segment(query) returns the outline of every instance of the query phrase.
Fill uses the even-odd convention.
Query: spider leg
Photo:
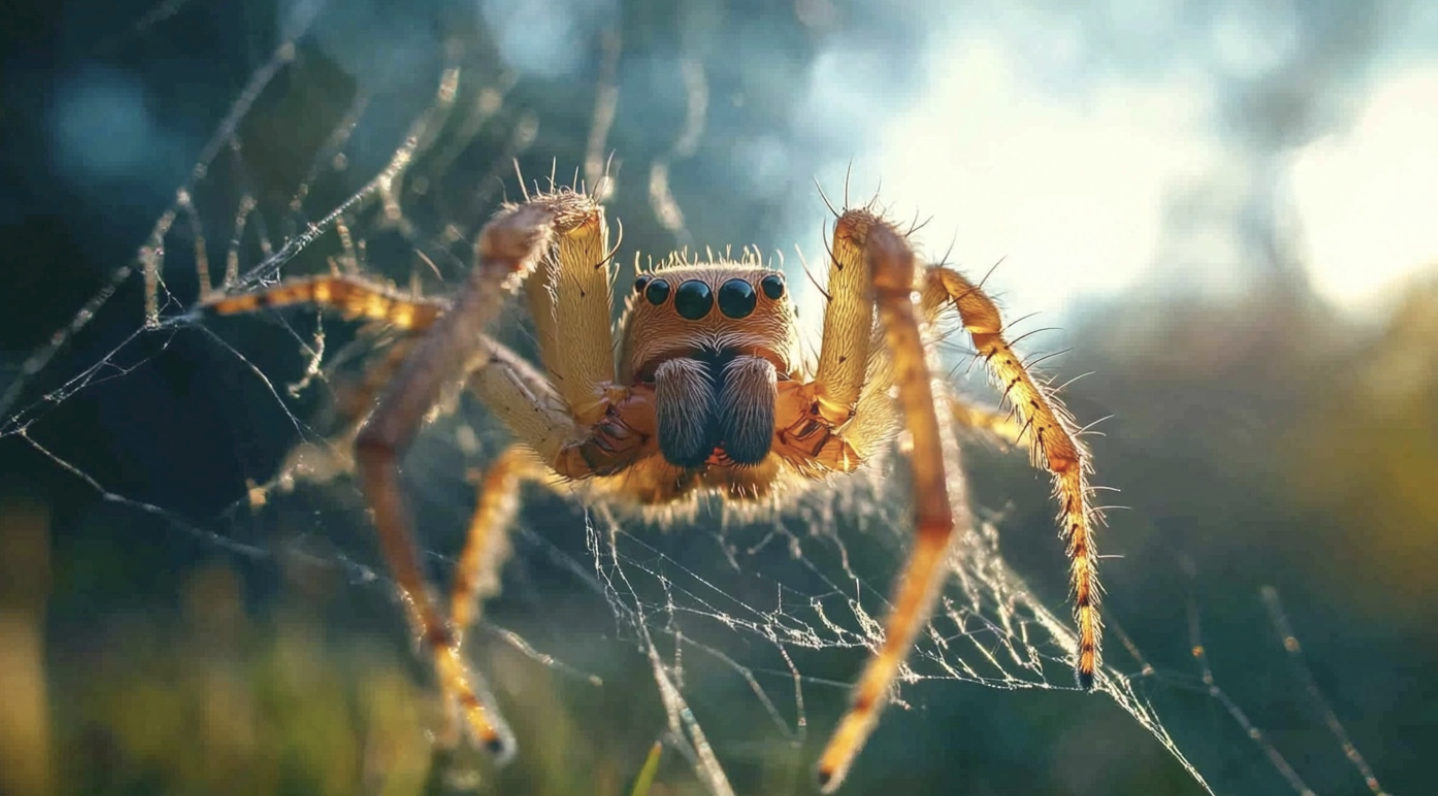
[[[812,383],[789,382],[779,385],[774,450],[802,472],[816,477],[827,471],[852,472],[888,444],[901,424],[891,393],[894,383],[894,363],[890,357],[877,354],[885,347],[884,331],[875,325],[875,298],[865,248],[871,226],[886,224],[865,210],[844,212],[836,224],[831,242],[827,289],[821,290],[826,298],[819,358]]]
[[[613,473],[656,449],[657,434],[653,387],[626,387],[605,383],[595,385],[583,411],[595,420],[586,422],[566,403],[557,386],[511,349],[485,336],[485,364],[471,373],[466,386],[526,446],[560,478],[575,480]]]
[[[524,287],[535,326],[541,361],[556,392],[582,425],[589,425],[604,416],[606,388],[616,383],[612,327],[612,300],[609,265],[613,254],[602,207],[585,194],[565,190],[541,196],[559,205],[567,219],[555,245],[539,263]]]
[[[462,635],[479,619],[482,600],[498,591],[498,570],[507,556],[507,532],[517,509],[520,481],[546,482],[556,476],[551,468],[566,449],[579,443],[586,435],[551,382],[513,350],[485,336],[486,363],[469,375],[466,387],[520,439],[494,460],[480,481],[477,502],[451,590],[451,619],[456,632]]]
[[[915,256],[902,235],[887,223],[864,210],[849,210],[839,219],[834,236],[830,313],[839,308],[850,328],[826,320],[818,394],[851,398],[860,407],[855,422],[863,418],[863,394],[874,388],[854,381],[865,377],[875,309],[887,351],[888,369],[881,375],[897,388],[897,402],[910,443],[909,457],[913,482],[916,538],[905,568],[896,581],[882,643],[854,686],[851,707],[841,720],[819,760],[818,775],[824,793],[835,791],[872,731],[892,685],[930,611],[947,570],[945,566],[955,529],[967,530],[971,522],[961,479],[950,481],[945,467],[958,465],[956,449],[945,451],[922,334],[920,310],[912,300],[916,273]],[[826,372],[837,379],[835,387],[821,380]],[[864,353],[856,368],[849,360],[857,353]],[[865,272],[862,280],[854,272]]]
[[[466,385],[519,439],[496,458],[478,482],[478,497],[450,592],[450,619],[456,648],[481,616],[484,599],[499,592],[499,571],[509,554],[508,535],[519,504],[519,492],[522,482],[539,483],[557,491],[569,479],[589,478],[608,469],[621,467],[648,450],[644,447],[653,437],[653,400],[622,387],[603,390],[601,419],[587,427],[578,422],[553,383],[527,360],[505,346],[484,335],[481,340],[484,353],[477,359],[484,363],[469,374]]]
[[[1008,413],[984,406],[974,404],[955,396],[951,395],[948,400],[950,416],[956,427],[983,434],[1005,446],[1019,446],[1027,433],[1025,424],[1012,412]]]
[[[357,468],[386,559],[421,639],[431,653],[442,690],[462,708],[466,725],[472,736],[502,758],[513,751],[513,740],[496,711],[479,697],[483,690],[461,655],[455,635],[429,596],[399,477],[399,463],[447,383],[464,370],[485,364],[488,353],[483,333],[498,312],[506,294],[548,249],[561,215],[544,201],[507,208],[483,229],[476,244],[476,263],[453,307],[436,321],[401,367],[356,438]]]
[[[206,300],[201,308],[215,314],[238,314],[269,307],[309,304],[389,325],[402,335],[394,346],[341,401],[341,416],[367,419],[354,435],[355,464],[389,565],[417,632],[432,656],[440,686],[450,704],[458,706],[468,733],[502,758],[512,753],[512,737],[460,653],[459,635],[478,618],[479,602],[495,584],[494,574],[503,559],[504,537],[521,478],[547,481],[545,463],[561,478],[585,478],[624,467],[653,436],[653,395],[615,385],[610,326],[609,248],[602,208],[584,193],[563,190],[537,194],[521,205],[508,205],[479,233],[475,264],[457,300],[423,299],[357,276],[337,274],[289,280],[264,291]],[[430,597],[398,479],[398,466],[413,438],[449,385],[469,373],[468,385],[534,452],[524,456],[517,447],[500,458],[486,478],[451,597],[451,625]],[[548,378],[484,333],[497,314],[506,294],[525,281]]]
[[[544,482],[549,472],[526,445],[516,443],[504,450],[479,480],[476,507],[471,517],[465,544],[455,573],[450,596],[450,619],[460,640],[481,616],[483,600],[500,592],[499,571],[509,554],[508,533],[519,505],[519,489],[522,481]]]
[[[519,505],[521,481],[529,480],[542,481],[546,470],[522,444],[507,447],[484,473],[477,478],[477,500],[468,528],[465,544],[455,570],[450,592],[450,618],[456,647],[461,647],[469,631],[479,621],[485,600],[500,591],[500,570],[510,554],[509,531]],[[449,699],[445,728],[437,737],[440,748],[453,747],[460,734],[459,720],[463,714],[463,705]]]
[[[1097,552],[1092,539],[1093,524],[1101,517],[1089,502],[1091,489],[1086,480],[1090,467],[1087,449],[1078,441],[1072,420],[1056,396],[1035,379],[1004,338],[1002,321],[996,305],[982,290],[955,271],[942,267],[931,267],[926,274],[922,303],[927,308],[948,304],[955,306],[979,353],[1002,390],[1004,399],[1015,409],[1035,464],[1044,466],[1054,477],[1054,494],[1061,506],[1059,517],[1070,560],[1075,619],[1079,632],[1076,676],[1081,687],[1092,688],[1100,660],[1101,621],[1098,612]]]
[[[871,227],[882,222],[864,211],[848,211],[840,218],[835,227],[830,251],[831,263],[827,288],[828,302],[824,313],[820,354],[815,374],[815,413],[837,426],[847,420],[856,408],[867,380],[866,373],[875,337],[873,318],[875,305],[870,271],[865,262],[865,243]]]
[[[397,339],[387,348],[379,361],[367,367],[359,379],[341,379],[335,383],[335,412],[340,421],[340,430],[332,436],[332,440],[352,442],[360,424],[371,412],[376,398],[393,378],[422,336],[451,305],[446,299],[421,297],[401,292],[392,286],[351,274],[335,274],[294,278],[256,292],[231,295],[214,294],[201,303],[201,310],[216,315],[250,314],[261,309],[306,305],[335,310],[347,320],[367,319],[395,331]]]
[[[402,292],[390,286],[349,275],[327,275],[286,280],[263,291],[220,297],[202,303],[204,310],[221,315],[249,313],[262,308],[307,304],[338,310],[346,319],[365,319],[382,322],[402,330],[417,332],[427,329],[448,309],[448,303],[441,299],[423,298]]]
[[[492,356],[488,366],[473,373],[468,386],[546,466],[565,479],[585,479],[618,471],[652,449],[655,433],[653,389],[619,384],[615,369],[610,266],[613,254],[601,205],[583,193],[562,189],[535,197],[556,208],[558,234],[526,283],[526,296],[534,323],[544,374],[498,342],[484,341]]]
[[[384,352],[377,362],[368,365],[361,376],[356,379],[341,382],[335,386],[335,396],[336,410],[340,417],[346,419],[351,434],[357,430],[359,425],[371,412],[377,398],[390,382],[421,339],[418,334],[410,334],[394,341]]]

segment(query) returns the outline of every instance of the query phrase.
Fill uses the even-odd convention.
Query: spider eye
[[[648,282],[644,292],[645,297],[650,304],[657,306],[663,304],[668,298],[670,291],[670,287],[666,280],[656,279]]]
[[[641,294],[644,293],[646,287],[652,279],[647,276],[639,276],[634,283],[634,291]]]
[[[675,293],[675,309],[683,317],[690,320],[698,320],[708,314],[712,307],[714,302],[712,291],[708,284],[698,280],[688,280],[681,284]]]
[[[778,300],[784,295],[785,289],[784,279],[780,276],[776,274],[771,274],[764,277],[760,282],[760,286],[766,297],[772,300]]]
[[[740,319],[747,317],[754,311],[757,299],[757,294],[753,287],[747,280],[740,278],[733,278],[722,284],[718,292],[718,302],[721,312],[729,318]]]

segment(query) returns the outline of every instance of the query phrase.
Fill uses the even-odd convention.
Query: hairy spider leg
[[[259,292],[213,298],[201,304],[205,310],[218,315],[250,313],[266,307],[274,308],[303,304],[335,309],[346,319],[364,319],[381,322],[406,331],[419,331],[429,328],[449,307],[449,303],[441,299],[429,299],[403,293],[393,287],[350,275],[328,275],[290,279]]]
[[[580,426],[590,426],[605,416],[615,377],[610,263],[613,255],[602,207],[586,194],[567,190],[539,195],[538,199],[558,205],[566,217],[565,230],[525,283],[526,299],[536,327],[535,337],[547,378]]]
[[[1091,466],[1087,450],[1077,438],[1073,421],[1056,396],[1034,378],[1004,338],[1002,320],[996,305],[983,291],[960,274],[945,267],[931,267],[925,276],[922,302],[927,308],[952,304],[1005,399],[1016,411],[1029,447],[1032,462],[1053,474],[1055,499],[1060,503],[1059,522],[1071,564],[1071,581],[1079,638],[1075,664],[1076,678],[1082,688],[1092,689],[1101,661],[1101,621],[1098,610],[1100,588],[1097,578],[1097,551],[1093,541],[1093,525],[1102,518],[1089,502],[1092,490],[1087,481]]]
[[[873,330],[875,309],[887,352],[904,431],[908,434],[914,499],[915,542],[904,569],[896,579],[883,640],[853,688],[851,706],[836,728],[820,758],[816,772],[824,793],[836,791],[873,729],[900,668],[931,611],[939,587],[948,571],[946,565],[955,528],[966,533],[972,523],[961,479],[951,483],[946,471],[946,459],[957,468],[957,449],[946,457],[917,308],[912,298],[916,284],[915,255],[899,231],[866,210],[849,210],[838,220],[833,237],[829,311],[849,325],[827,322],[817,381],[816,416],[859,404]]]
[[[450,619],[461,641],[481,616],[484,600],[500,591],[500,570],[510,553],[507,534],[519,506],[519,488],[522,481],[542,481],[549,472],[537,459],[532,451],[524,444],[514,444],[505,449],[478,479],[476,507],[471,517],[465,543],[452,581],[450,601]]]
[[[473,738],[503,760],[514,751],[512,736],[492,704],[488,704],[482,682],[463,659],[455,634],[430,597],[399,478],[399,463],[445,386],[464,370],[482,367],[490,356],[484,333],[498,313],[505,297],[547,251],[564,218],[560,209],[542,201],[507,207],[482,230],[476,244],[476,262],[461,293],[451,308],[434,323],[399,370],[356,437],[356,465],[385,556],[421,638],[432,655],[441,690],[462,709],[465,725]]]
[[[498,570],[508,549],[506,539],[518,505],[518,491],[522,482],[537,482],[555,488],[566,481],[584,479],[619,469],[653,448],[653,401],[642,392],[613,388],[603,400],[607,410],[598,422],[587,428],[579,424],[552,383],[527,361],[507,347],[485,337],[489,353],[486,364],[469,375],[466,388],[476,395],[520,441],[506,449],[480,477],[477,501],[451,592],[451,617],[458,632],[463,634],[479,619],[483,600],[497,591]]]

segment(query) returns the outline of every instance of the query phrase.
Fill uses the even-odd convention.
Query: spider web
[[[342,572],[358,587],[394,598],[382,564],[359,538],[366,529],[362,499],[348,474],[345,399],[388,342],[385,335],[303,310],[238,318],[207,318],[196,308],[207,291],[243,292],[298,275],[350,270],[441,294],[463,273],[473,235],[501,199],[518,191],[513,169],[547,180],[605,186],[611,217],[625,222],[624,248],[659,255],[694,242],[749,234],[782,242],[817,201],[803,175],[827,171],[843,159],[799,134],[782,159],[789,181],[775,186],[774,139],[745,140],[757,172],[728,180],[745,198],[695,232],[708,210],[677,198],[716,195],[725,188],[694,189],[726,169],[703,162],[738,122],[718,112],[736,78],[698,55],[673,54],[677,80],[647,74],[623,58],[632,27],[619,22],[618,7],[558,4],[549,61],[530,63],[515,54],[535,36],[516,9],[492,3],[478,17],[433,9],[433,17],[397,19],[363,4],[343,8],[311,0],[282,6],[260,55],[131,260],[110,272],[70,321],[14,365],[0,400],[0,437],[21,439],[105,497],[241,557],[264,562],[293,557]],[[707,793],[749,792],[772,749],[803,771],[837,715],[858,663],[880,643],[890,577],[902,561],[908,534],[901,460],[865,478],[802,496],[777,517],[755,521],[706,505],[696,517],[663,529],[536,491],[527,493],[502,596],[493,601],[482,636],[579,683],[609,682],[613,663],[595,662],[592,648],[606,641],[629,675],[641,669],[660,720],[654,731],[685,759]],[[853,776],[862,780],[916,723],[902,718],[947,691],[1076,692],[1070,664],[1075,643],[1060,584],[1034,590],[1009,562],[1007,516],[981,510],[979,526],[958,540],[940,602],[902,673],[900,688]],[[148,485],[116,486],[57,435],[73,406],[107,401],[177,360],[207,375],[206,409],[230,428],[233,465],[206,488],[217,497],[206,505]],[[406,461],[406,478],[434,575],[448,575],[474,495],[462,474],[482,468],[506,442],[479,407],[464,401],[431,425]],[[1159,673],[1114,623],[1099,691],[1170,754],[1199,791],[1213,792],[1158,715],[1154,693],[1195,691],[1224,708],[1298,793],[1308,787],[1214,681],[1205,661],[1201,677]],[[123,50],[164,35],[170,20],[204,12],[174,3],[157,7],[106,46]],[[646,126],[621,121],[625,97],[656,88],[675,93]],[[524,618],[577,599],[603,603],[608,623]],[[511,309],[498,332],[521,350],[534,350],[522,314]],[[159,414],[137,418],[139,438],[173,432]],[[747,707],[741,720],[721,708],[736,701]],[[1109,607],[1120,620],[1126,606],[1117,594]],[[1195,617],[1191,647],[1202,649]],[[979,448],[971,460],[1000,456]]]

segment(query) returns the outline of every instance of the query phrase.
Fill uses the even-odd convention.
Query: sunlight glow
[[[952,43],[936,63],[928,98],[891,130],[877,162],[885,196],[902,200],[894,215],[903,219],[918,209],[921,217],[934,217],[924,233],[924,246],[938,257],[953,240],[953,263],[980,276],[1002,258],[990,282],[1010,305],[1061,313],[1076,298],[1114,294],[1131,286],[1158,258],[1168,195],[1177,187],[1196,182],[1220,168],[1218,144],[1204,127],[1213,98],[1203,81],[1174,78],[1151,84],[1109,83],[1081,94],[1052,92],[1019,75],[1004,43],[980,38]]]
[[[1348,309],[1361,309],[1399,292],[1406,276],[1420,270],[1438,268],[1438,66],[1401,72],[1377,85],[1366,108],[1351,131],[1322,138],[1297,152],[1293,166],[1293,184],[1313,286],[1328,299]]]

